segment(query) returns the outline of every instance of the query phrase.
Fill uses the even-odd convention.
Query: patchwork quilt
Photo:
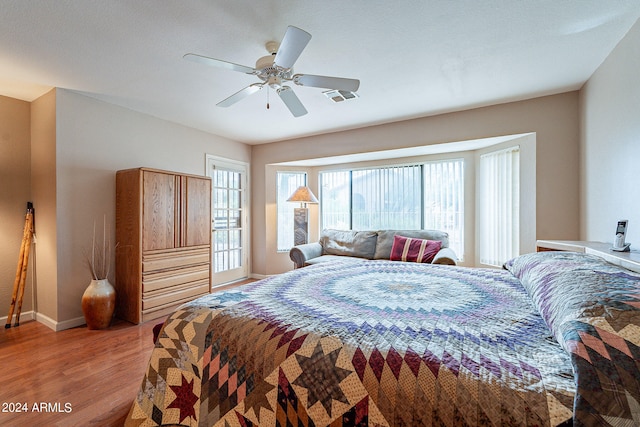
[[[551,252],[543,254],[530,254],[521,256],[506,263],[505,267],[520,279],[556,339],[571,356],[577,388],[574,409],[574,425],[601,426],[640,426],[640,275],[610,264],[598,257],[586,254],[567,252]]]
[[[432,425],[439,426],[489,425],[548,426],[568,424],[600,425],[594,419],[617,425],[613,417],[631,421],[637,414],[638,388],[638,317],[623,316],[607,326],[598,320],[614,309],[637,313],[640,295],[637,279],[613,273],[624,289],[615,295],[629,302],[605,308],[606,314],[587,309],[589,317],[574,321],[552,313],[556,302],[566,299],[547,290],[536,292],[534,284],[525,290],[523,282],[535,283],[534,259],[509,264],[510,271],[387,261],[335,262],[306,267],[223,292],[214,293],[182,306],[167,320],[158,339],[147,370],[126,421],[126,426],[188,425],[193,426],[356,426]],[[599,400],[615,391],[616,412]],[[574,400],[578,409],[574,419]]]

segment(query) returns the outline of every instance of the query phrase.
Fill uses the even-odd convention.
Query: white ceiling
[[[249,144],[256,144],[365,126],[579,89],[640,16],[640,0],[603,1],[599,0],[417,0],[389,1],[213,0],[0,0],[0,94],[30,101],[54,87],[70,89],[98,99]],[[214,104],[257,80],[254,76],[186,61],[181,56],[191,52],[253,67],[256,59],[267,54],[264,44],[271,40],[280,41],[288,25],[294,25],[311,33],[313,37],[295,65],[295,72],[361,79],[358,99],[335,104],[322,95],[322,89],[294,86],[296,93],[310,113],[295,119],[272,90],[263,90],[226,109]],[[269,91],[270,109],[265,109]]]

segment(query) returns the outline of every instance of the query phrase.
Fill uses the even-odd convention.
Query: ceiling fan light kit
[[[222,107],[228,107],[257,92],[266,85],[275,91],[294,117],[299,117],[308,113],[306,109],[290,86],[284,85],[283,82],[292,82],[298,86],[316,87],[338,91],[344,99],[350,99],[356,97],[355,93],[359,87],[359,80],[346,78],[304,74],[293,74],[293,66],[296,61],[312,37],[305,31],[289,25],[281,43],[270,41],[265,46],[270,55],[264,56],[257,60],[255,68],[245,66],[217,59],[191,53],[184,55],[185,59],[203,64],[254,75],[262,81],[249,85],[215,105]]]

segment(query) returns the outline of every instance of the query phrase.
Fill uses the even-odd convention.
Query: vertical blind
[[[479,184],[480,204],[480,263],[498,267],[508,260],[519,254],[519,147],[517,146],[481,155],[480,160],[480,180]]]
[[[421,170],[419,165],[407,166],[357,170],[352,171],[352,188],[351,192],[352,200],[352,230],[375,230],[388,228],[403,229],[421,229]]]
[[[306,172],[277,172],[276,177],[277,182],[276,186],[277,226],[277,251],[289,251],[294,244],[294,211],[295,205],[287,200],[299,186],[306,185]]]
[[[320,173],[321,193],[321,223],[323,228],[362,230],[372,230],[388,228],[403,229],[421,229],[421,165],[408,166],[362,169],[350,171],[330,171]]]
[[[351,190],[350,171],[330,171],[320,173],[320,196],[321,224],[322,228],[330,228],[342,230],[347,230],[351,229]]]
[[[446,231],[449,235],[449,245],[462,260],[464,252],[464,161],[459,159],[424,163],[424,170],[424,228]]]
[[[450,245],[460,258],[464,252],[464,162],[461,158],[414,165],[373,168],[344,171],[327,171],[320,174],[321,227],[348,230],[405,229],[435,229],[449,232]]]

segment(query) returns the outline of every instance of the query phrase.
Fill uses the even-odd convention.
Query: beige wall
[[[25,220],[26,203],[31,200],[30,175],[31,168],[30,161],[30,104],[27,102],[0,96],[0,237],[2,244],[0,244],[0,319],[5,320],[9,309],[22,239]],[[33,260],[30,256],[28,275],[25,284],[25,293],[23,298],[22,313],[26,314],[32,311]]]
[[[35,246],[37,309],[39,320],[50,325],[58,315],[58,300],[57,293],[58,275],[57,260],[58,254],[56,200],[56,91],[52,90],[33,102],[31,108],[31,168],[32,194],[36,216],[36,230],[37,242]]]
[[[582,144],[581,149],[581,239],[612,242],[617,219],[629,219],[627,239],[637,250],[640,245],[640,150],[640,22],[638,21],[589,80],[582,90],[580,99]]]
[[[283,266],[292,264],[288,261],[288,254],[276,254],[273,229],[275,225],[268,215],[273,199],[267,188],[270,177],[266,175],[268,164],[313,158],[418,146],[532,132],[536,133],[536,238],[577,239],[579,235],[579,160],[578,92],[571,92],[563,94],[435,116],[422,118],[353,130],[261,145],[253,146],[251,166],[253,203],[252,234],[253,259],[252,271],[256,274],[274,274],[282,271]]]
[[[5,146],[16,154],[9,163],[4,153],[5,144],[3,140],[2,172],[7,175],[7,182],[24,184],[11,187],[11,194],[0,201],[0,212],[4,217],[5,211],[17,217],[12,223],[11,245],[2,245],[12,252],[0,261],[0,274],[14,276],[24,219],[26,202],[31,195],[37,214],[37,240],[34,257],[38,320],[57,330],[83,324],[80,299],[90,279],[86,266],[84,254],[90,243],[94,220],[101,226],[105,214],[112,236],[115,240],[115,174],[116,170],[143,166],[196,174],[205,174],[205,155],[210,154],[246,162],[250,161],[250,146],[99,101],[67,90],[55,89],[31,103],[1,98],[0,107],[4,117],[4,106],[9,105],[7,116],[12,118],[12,127],[0,124],[0,134],[12,143]],[[6,290],[2,290],[0,301],[5,307]],[[1,220],[3,234],[5,221]]]

